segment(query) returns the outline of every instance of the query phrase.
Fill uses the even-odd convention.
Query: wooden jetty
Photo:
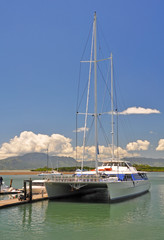
[[[43,192],[40,194],[32,194],[32,180],[30,179],[28,180],[24,180],[24,193],[23,193],[15,198],[11,199],[3,200],[0,201],[0,209],[3,208],[5,208],[22,204],[33,203],[39,201],[41,201],[49,199],[47,193],[43,193]],[[27,190],[26,185],[29,184],[29,192],[27,195]],[[12,192],[14,196],[14,194],[16,193]],[[10,193],[11,195],[11,192]]]
[[[49,199],[47,194],[35,194],[37,195],[32,195],[32,199],[28,198],[25,200],[19,200],[18,198],[3,200],[0,201],[0,209],[3,208],[12,207],[10,206],[15,206],[23,204],[32,203],[40,201],[47,200]]]

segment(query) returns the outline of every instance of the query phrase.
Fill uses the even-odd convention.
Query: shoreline
[[[24,170],[0,170],[0,176],[3,175],[37,175],[42,173],[44,172],[38,171]],[[74,174],[71,172],[62,172],[62,174]]]
[[[42,172],[37,171],[25,170],[0,170],[0,175],[37,175],[41,173]]]
[[[43,172],[40,171],[37,171],[25,170],[0,170],[0,176],[3,175],[37,175]],[[145,171],[148,173],[152,172],[156,172],[161,173],[159,172],[164,172],[164,171]],[[62,174],[74,174],[71,172],[62,172]]]

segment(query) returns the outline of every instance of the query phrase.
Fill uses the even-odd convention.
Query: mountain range
[[[77,163],[75,159],[68,157],[49,156],[47,160],[47,154],[41,153],[29,153],[22,156],[18,156],[6,158],[7,159],[0,160],[0,170],[22,170],[26,169],[27,171],[28,169],[30,170],[47,166],[50,168],[64,167],[75,166],[76,166]]]
[[[48,156],[46,155],[48,154],[40,153],[29,153],[22,156],[11,157],[6,159],[0,160],[0,170],[25,170],[30,170],[47,166],[51,168],[63,167],[80,166],[80,163],[75,160],[74,158],[68,157]],[[143,158],[139,158],[127,158],[123,159],[126,161],[130,161],[133,164],[144,164],[152,166],[163,167],[164,165],[164,159]],[[88,162],[84,162],[84,166],[94,167],[95,165],[94,161],[86,161]]]

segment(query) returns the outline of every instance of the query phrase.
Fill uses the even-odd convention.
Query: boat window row
[[[148,179],[146,173],[136,173],[134,174],[119,174],[118,177],[120,181],[129,181],[132,180],[130,181],[141,180],[147,180]]]
[[[103,163],[102,167],[103,166],[118,166],[127,167],[127,164],[124,162],[110,162],[106,163]],[[128,165],[130,166],[129,162]]]
[[[137,174],[133,174],[134,181],[135,180],[143,180],[144,178],[144,180],[148,179],[146,173],[135,173]]]

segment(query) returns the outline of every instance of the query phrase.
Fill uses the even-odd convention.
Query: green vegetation
[[[56,167],[54,170],[58,170],[60,172],[74,172],[79,168],[77,167],[73,166],[75,167],[61,167],[57,169]],[[47,172],[52,171],[52,169],[50,168],[47,169],[47,167],[43,167],[45,168],[39,168],[31,170],[32,171]],[[87,170],[94,169],[86,166],[85,166],[84,165],[84,169]]]
[[[74,172],[78,169],[80,169],[80,167],[62,167],[58,168],[58,171],[61,172]],[[84,166],[84,170],[89,170],[93,169],[93,168],[86,166]],[[57,170],[56,168],[55,170]]]
[[[44,168],[39,168],[31,170],[32,171],[46,172],[52,171],[52,168],[42,167]]]
[[[155,172],[164,172],[164,167],[158,167],[146,165],[138,164],[140,165],[134,164],[132,165],[139,171]]]

